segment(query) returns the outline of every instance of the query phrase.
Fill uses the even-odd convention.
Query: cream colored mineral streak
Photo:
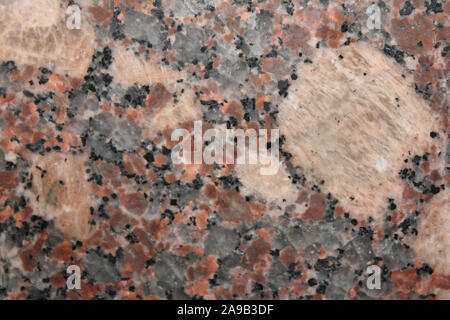
[[[66,20],[69,16],[65,13],[67,8],[61,6],[61,1],[47,0],[14,0],[8,1],[0,0],[0,61],[12,60],[19,64],[28,65],[33,65],[37,67],[46,67],[59,74],[68,74],[73,77],[82,78],[86,72],[91,61],[94,50],[95,33],[87,15],[82,11],[80,30],[69,30],[66,25]]]
[[[450,193],[447,188],[434,196],[429,203],[426,204],[422,213],[419,217],[418,229],[418,235],[414,242],[412,247],[416,254],[416,258],[429,264],[437,271],[446,275],[450,275]]]
[[[146,60],[137,56],[131,51],[121,46],[114,48],[113,53],[114,61],[111,67],[111,73],[115,82],[124,86],[128,87],[135,84],[144,85],[151,83],[161,82],[165,85],[177,83],[176,81],[185,77],[184,73],[174,71],[167,67],[159,64],[151,60]]]
[[[290,180],[288,174],[281,163],[277,172],[273,175],[262,175],[260,169],[267,166],[257,163],[259,164],[254,164],[236,165],[236,173],[240,181],[243,185],[242,192],[246,195],[254,195],[262,199],[270,202],[273,201],[281,202],[284,200],[288,203],[294,203],[297,197],[297,190]]]
[[[44,156],[32,155],[33,193],[30,197],[35,209],[33,214],[41,215],[49,219],[55,219],[57,226],[70,238],[84,239],[89,233],[90,229],[89,219],[90,219],[91,194],[90,184],[87,177],[85,163],[89,158],[84,155],[77,155],[69,154],[51,153]]]
[[[158,109],[154,109],[143,119],[138,120],[140,126],[147,128],[144,132],[144,137],[149,138],[154,138],[158,133],[169,129],[173,130],[183,124],[201,118],[200,107],[195,101],[195,95],[191,86],[185,83],[178,83],[177,80],[186,79],[186,73],[174,71],[169,68],[154,61],[141,58],[136,56],[133,52],[122,47],[116,47],[113,51],[114,61],[110,68],[113,77],[115,82],[124,86],[129,87],[135,85],[153,85],[160,83],[172,93],[176,92],[178,98],[176,102],[172,99],[163,107]]]
[[[172,130],[177,128],[184,123],[191,122],[200,119],[201,117],[200,107],[195,103],[195,95],[192,89],[188,87],[186,87],[183,94],[179,98],[178,102],[170,101],[165,107],[160,110],[156,110],[155,113],[146,118],[145,121],[147,124],[146,136],[151,137],[160,132],[166,130]]]
[[[299,79],[291,84],[288,97],[279,107],[279,122],[280,133],[286,136],[285,148],[293,155],[293,163],[304,168],[307,177],[312,180],[325,180],[325,188],[335,196],[352,215],[361,218],[382,218],[387,204],[387,197],[399,197],[403,187],[397,173],[404,165],[403,160],[415,152],[421,152],[423,147],[429,142],[429,133],[435,124],[429,107],[408,85],[408,80],[404,79],[400,68],[379,51],[362,45],[353,45],[338,50],[330,49],[321,49],[317,54],[312,64],[303,64],[298,67]]]

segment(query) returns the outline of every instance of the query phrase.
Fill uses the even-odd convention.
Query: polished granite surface
[[[0,299],[450,299],[450,145],[448,129],[450,2],[443,0],[392,0],[386,1],[320,0],[114,0],[0,0]],[[261,164],[175,163],[173,155],[177,142],[172,139],[173,130],[181,128],[192,134],[198,122],[206,129],[278,130],[280,137],[267,148],[278,146],[279,168],[274,174],[261,175]],[[68,287],[71,265],[81,269],[80,289]],[[369,269],[375,265],[380,271],[379,287],[371,287]]]

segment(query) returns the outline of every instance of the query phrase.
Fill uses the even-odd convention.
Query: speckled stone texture
[[[0,299],[450,299],[450,145],[448,127],[450,0],[393,0],[372,2],[380,11],[379,29],[369,23],[372,1],[334,0],[183,0],[11,0],[0,0]],[[280,169],[274,176],[260,176],[259,165],[173,164],[170,154],[177,142],[170,139],[174,129],[183,128],[192,133],[197,120],[203,121],[203,128],[280,129]],[[66,284],[68,266],[77,264],[82,272],[80,289],[70,290]],[[372,264],[381,267],[381,289],[368,289],[366,269]],[[66,9],[77,4],[81,11],[80,29],[68,29]]]

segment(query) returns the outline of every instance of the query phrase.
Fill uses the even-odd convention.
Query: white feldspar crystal
[[[167,86],[169,84],[175,84],[179,79],[183,79],[186,75],[181,72],[173,71],[169,68],[163,65],[159,64],[152,60],[147,60],[143,58],[136,56],[132,51],[120,46],[114,48],[113,53],[114,61],[111,67],[111,74],[113,77],[115,82],[125,87],[131,86],[135,84],[142,85],[148,85],[148,84],[160,82]]]
[[[90,208],[92,204],[91,191],[91,186],[88,180],[85,163],[89,158],[85,155],[79,155],[55,153],[49,153],[44,156],[36,155],[32,155],[32,164],[33,183],[32,194],[29,198],[35,209],[34,214],[43,216],[49,219],[54,219],[57,225],[66,235],[69,238],[83,239],[89,234],[90,228]]]
[[[286,136],[285,149],[293,155],[292,162],[302,167],[309,180],[318,181],[325,180],[325,191],[331,192],[352,215],[358,218],[380,218],[384,215],[388,197],[393,198],[401,197],[403,186],[398,174],[404,164],[405,159],[416,153],[423,154],[423,150],[430,142],[429,133],[436,124],[429,106],[413,90],[397,65],[379,51],[363,45],[354,45],[337,49],[320,49],[311,64],[302,63],[298,69],[299,79],[291,83],[288,97],[279,107],[279,115],[278,122],[281,134]]]
[[[70,17],[66,13],[66,8],[61,6],[60,1],[46,0],[20,0],[2,1],[0,3],[0,37],[2,44],[0,48],[0,61],[12,60],[21,65],[33,65],[37,67],[46,67],[54,72],[80,78],[84,76],[90,64],[94,50],[95,34],[87,16],[81,10],[81,18],[80,29],[69,30],[65,21]]]
[[[291,182],[289,176],[284,167],[280,163],[278,170],[272,175],[261,175],[261,168],[268,166],[259,163],[257,164],[240,164],[236,165],[236,174],[243,185],[242,193],[246,195],[255,195],[259,198],[270,202],[272,201],[292,203],[296,200],[298,192],[296,188]]]
[[[192,87],[184,82],[179,83],[177,80],[185,80],[187,75],[183,72],[174,71],[169,68],[154,61],[138,57],[131,51],[129,51],[122,47],[116,47],[113,51],[113,55],[114,61],[110,68],[113,77],[115,82],[125,87],[136,85],[151,85],[162,84],[171,94],[176,93],[177,99],[172,98],[157,109],[147,105],[146,112],[146,117],[138,119],[139,125],[145,129],[143,135],[147,138],[154,138],[161,132],[165,130],[172,130],[177,128],[183,124],[201,118],[200,107],[195,101],[195,95]]]
[[[450,276],[450,195],[447,188],[436,195],[426,204],[424,209],[419,218],[418,229],[418,235],[414,242],[412,247],[416,253],[417,259],[428,263],[437,271]]]

